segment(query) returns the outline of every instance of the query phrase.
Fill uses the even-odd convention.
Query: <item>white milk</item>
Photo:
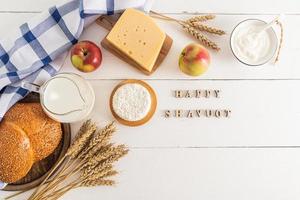
[[[61,122],[69,123],[78,121],[82,120],[87,117],[92,110],[95,100],[95,95],[93,90],[90,84],[78,75],[69,73],[62,73],[57,75],[48,81],[42,86],[40,90],[41,98],[41,103],[43,108],[47,115],[48,115],[55,120]]]
[[[278,42],[276,34],[272,28],[262,31],[262,27],[266,25],[266,23],[262,21],[258,20],[246,20],[238,25],[234,30],[231,37],[231,47],[234,54],[240,61],[248,65],[260,65],[264,64],[270,60],[275,54],[277,49],[277,44]]]
[[[44,106],[51,112],[61,115],[69,113],[78,110],[82,110],[86,107],[85,105],[85,101],[82,96],[81,97],[80,91],[75,82],[74,82],[70,79],[69,79],[62,77],[58,77],[49,82],[44,90],[43,99]]]

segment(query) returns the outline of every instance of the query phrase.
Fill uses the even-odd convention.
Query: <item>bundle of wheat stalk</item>
[[[181,25],[185,31],[194,37],[198,40],[204,45],[214,50],[219,51],[220,47],[214,42],[208,38],[205,34],[225,35],[224,34],[226,33],[223,30],[205,25],[203,22],[214,19],[216,15],[209,15],[197,16],[190,18],[186,20],[180,20],[166,16],[156,12],[152,11],[151,10],[150,14],[152,17],[161,19],[175,22]]]
[[[111,186],[115,184],[115,181],[109,178],[117,174],[117,173],[112,164],[128,153],[128,149],[123,145],[115,145],[110,142],[111,136],[116,130],[113,122],[102,129],[98,130],[96,125],[88,119],[82,126],[66,154],[58,163],[42,183],[32,194],[29,198],[29,200],[54,200],[59,198],[71,189],[79,187],[88,187],[104,185]],[[58,173],[54,173],[57,168],[61,168]]]

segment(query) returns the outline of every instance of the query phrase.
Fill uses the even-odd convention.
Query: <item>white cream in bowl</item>
[[[271,28],[261,31],[266,24],[266,22],[259,20],[254,19],[250,19],[242,22],[236,26],[231,35],[230,45],[233,53],[238,60],[243,63],[247,65],[256,66],[262,65],[266,63],[272,59],[277,51],[278,41],[276,34],[273,28]]]

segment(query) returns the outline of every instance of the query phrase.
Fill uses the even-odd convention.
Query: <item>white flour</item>
[[[116,114],[121,118],[128,121],[137,121],[143,119],[148,113],[150,109],[151,105],[151,96],[148,90],[144,87],[142,85],[133,83],[134,84],[126,84],[117,89],[113,97],[113,109]]]

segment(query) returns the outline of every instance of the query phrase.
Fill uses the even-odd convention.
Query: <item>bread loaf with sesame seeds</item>
[[[1,151],[0,156],[0,180],[3,182],[10,183],[15,182],[26,175],[30,170],[34,160],[33,150],[28,137],[24,131],[19,127],[12,122],[8,122],[4,120],[0,125],[0,147]]]
[[[39,103],[18,103],[11,108],[6,114],[5,117],[6,120],[14,123],[24,130],[28,136],[32,145],[36,162],[45,158],[53,152],[59,144],[62,137],[62,133],[61,124],[55,121],[50,118],[44,113],[42,108]]]
[[[62,137],[62,133],[61,124],[53,120],[46,115],[39,103],[16,103],[6,114],[3,121],[0,124],[0,181],[8,183],[14,182],[24,177],[28,172],[33,164],[34,163],[43,159],[50,155],[56,149],[60,142]]]

